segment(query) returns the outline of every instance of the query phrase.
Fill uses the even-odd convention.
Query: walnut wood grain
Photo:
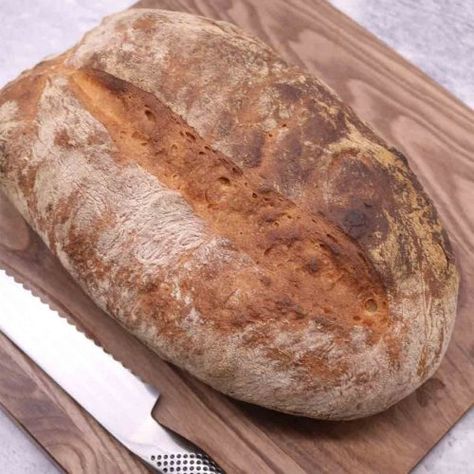
[[[406,472],[421,458],[473,403],[474,384],[473,345],[474,270],[472,266],[474,250],[474,167],[472,160],[474,149],[473,112],[379,41],[324,1],[276,0],[145,0],[140,5],[187,11],[230,21],[252,32],[274,47],[289,61],[303,66],[322,78],[388,141],[406,153],[411,166],[434,201],[447,227],[460,264],[462,279],[457,324],[447,355],[437,374],[414,394],[383,414],[354,422],[321,422],[289,416],[230,400],[161,361],[99,310],[77,286],[4,198],[0,196],[0,265],[19,276],[144,379],[156,385],[163,395],[155,410],[157,419],[199,444],[230,472],[266,473],[335,472]],[[85,465],[93,472],[108,472],[105,460],[116,463],[116,472],[127,466],[133,473],[144,469],[119,446],[4,338],[0,340],[2,363],[0,379],[0,401],[67,471],[83,473]],[[17,379],[40,389],[33,391],[42,401],[41,417],[36,416],[30,397],[12,397]],[[64,454],[69,448],[79,460],[74,465]],[[70,437],[57,435],[70,432]]]

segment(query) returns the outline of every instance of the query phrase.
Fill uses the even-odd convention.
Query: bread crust
[[[22,74],[0,92],[0,185],[36,231],[95,302],[161,356],[232,397],[286,412],[327,419],[348,419],[380,412],[413,391],[436,370],[446,349],[455,319],[458,277],[449,241],[432,204],[401,154],[388,146],[319,80],[280,59],[271,49],[232,25],[183,13],[138,9],[110,16],[71,50]]]

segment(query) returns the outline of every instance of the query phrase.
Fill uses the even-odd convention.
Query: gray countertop
[[[441,84],[469,106],[474,108],[474,0],[347,0],[329,0],[335,5]],[[62,51],[76,42],[82,34],[98,23],[103,16],[131,5],[132,0],[0,0],[0,86],[17,76],[20,71],[29,67],[48,55]],[[415,470],[416,474],[461,474],[474,473],[474,409],[470,410],[462,419],[425,458]],[[1,471],[10,474],[30,473],[39,474],[50,474],[58,472],[57,468],[15,423],[0,410],[0,447]]]

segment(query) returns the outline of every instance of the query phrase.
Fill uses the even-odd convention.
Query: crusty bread
[[[181,13],[141,9],[110,16],[69,52],[35,66],[0,92],[0,185],[19,210],[95,302],[161,356],[230,396],[286,412],[327,419],[347,419],[377,413],[409,394],[435,371],[446,349],[455,317],[458,277],[449,243],[432,204],[401,155],[376,136],[328,87],[302,70],[287,64],[265,45],[229,24]]]

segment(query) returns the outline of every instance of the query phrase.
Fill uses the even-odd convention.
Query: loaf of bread
[[[156,10],[134,9],[109,17],[66,54],[42,62],[5,87],[0,94],[0,187],[57,257],[95,302],[159,355],[229,396],[285,412],[325,419],[349,419],[377,413],[405,397],[435,372],[446,349],[455,318],[458,279],[451,248],[434,208],[401,153],[388,146],[318,79],[280,59],[269,47],[230,24],[182,13]]]

